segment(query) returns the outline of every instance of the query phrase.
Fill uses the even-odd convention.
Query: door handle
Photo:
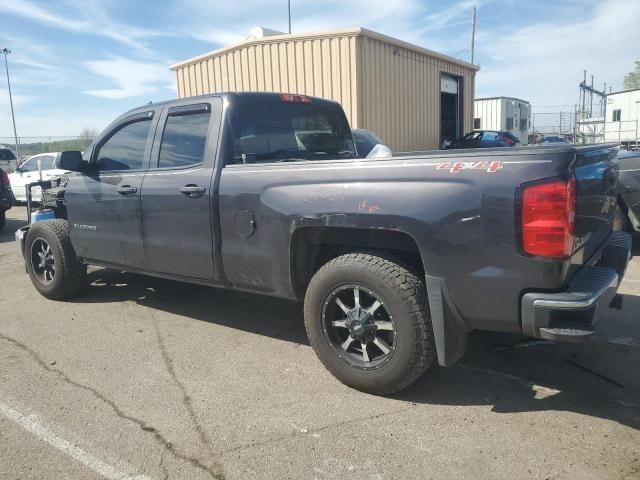
[[[198,186],[196,185],[190,184],[180,188],[179,191],[190,198],[194,198],[202,196],[206,191],[205,187]]]
[[[137,192],[137,188],[129,185],[123,185],[119,187],[118,186],[117,191],[118,193],[123,195],[127,195],[132,194]]]

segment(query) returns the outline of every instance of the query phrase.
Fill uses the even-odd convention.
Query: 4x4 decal
[[[495,173],[504,166],[501,161],[495,161],[489,162],[483,161],[485,162],[446,162],[440,163],[437,167],[438,170],[448,170],[452,173],[457,173],[462,170],[483,170],[489,173]]]

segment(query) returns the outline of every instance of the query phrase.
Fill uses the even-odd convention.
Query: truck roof
[[[139,112],[144,111],[151,106],[168,105],[186,100],[201,99],[205,99],[215,97],[220,97],[238,103],[263,101],[269,101],[278,102],[282,101],[280,96],[285,92],[221,92],[196,96],[174,99],[158,102],[152,102],[129,110],[119,117],[120,118]],[[321,104],[326,104],[339,105],[338,102],[324,98],[298,94],[292,95],[301,95],[311,99],[312,103]]]

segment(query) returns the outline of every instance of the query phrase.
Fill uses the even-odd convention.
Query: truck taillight
[[[10,180],[7,173],[3,170],[0,170],[0,177],[2,185],[6,187],[10,186]]]
[[[311,103],[312,101],[311,97],[309,97],[305,95],[286,93],[281,93],[279,98],[283,101],[287,102],[300,103]]]
[[[573,252],[575,215],[576,211],[576,191],[575,178],[567,180],[559,180],[525,187],[522,197],[522,239],[524,252],[533,255],[554,258],[562,258],[570,256]]]

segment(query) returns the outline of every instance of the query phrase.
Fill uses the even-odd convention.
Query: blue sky
[[[287,29],[286,0],[270,1],[246,0],[56,0],[3,0],[0,45],[13,51],[9,58],[18,133],[25,136],[56,135],[77,135],[84,126],[100,130],[123,111],[141,104],[175,97],[175,79],[168,65],[243,39],[251,28],[258,25],[283,31]],[[476,96],[503,95],[529,99],[538,111],[568,109],[578,100],[578,85],[585,67],[594,75],[599,86],[605,81],[615,89],[622,88],[622,78],[640,58],[640,0],[545,0],[530,2],[511,0],[395,0],[340,0],[312,1],[292,0],[293,33],[361,26],[467,60],[472,5],[478,6],[478,29],[476,39],[476,62],[482,66],[476,81]],[[0,143],[12,134],[4,71],[0,83]]]

